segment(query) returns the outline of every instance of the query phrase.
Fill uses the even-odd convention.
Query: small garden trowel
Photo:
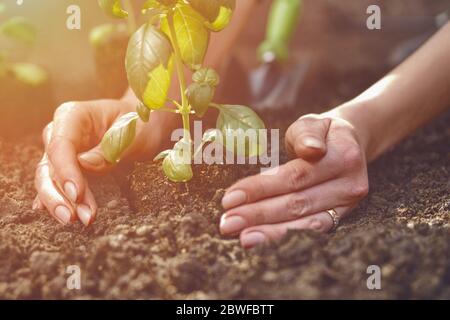
[[[252,102],[252,106],[257,110],[261,111],[271,108],[289,108],[294,106],[296,101],[299,89],[308,69],[308,63],[302,62],[288,68],[282,64],[289,57],[289,45],[296,28],[300,19],[303,1],[301,0],[273,0],[269,15],[265,40],[260,46],[258,50],[259,57],[262,64],[259,68],[251,72],[249,80]]]

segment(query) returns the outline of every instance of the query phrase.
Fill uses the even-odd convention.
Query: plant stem
[[[128,13],[129,14],[128,19],[128,31],[131,36],[137,29],[137,24],[135,12],[132,3],[131,4],[130,0],[125,0],[124,5],[125,9]]]
[[[162,108],[158,110],[168,112],[175,113],[180,113],[178,109],[164,108]]]
[[[182,102],[180,110],[183,120],[183,127],[185,131],[185,138],[186,136],[186,130],[189,134],[190,130],[190,122],[189,115],[191,110],[189,104],[186,94],[186,81],[184,72],[184,68],[181,57],[181,52],[179,47],[175,29],[174,26],[173,13],[172,11],[168,13],[168,23],[173,47],[174,51],[174,58],[176,66],[180,87]]]

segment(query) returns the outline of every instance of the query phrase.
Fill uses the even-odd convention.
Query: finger
[[[289,230],[303,230],[307,229],[325,233],[331,231],[334,226],[333,220],[329,213],[325,212],[322,212],[293,221],[277,224],[256,226],[244,230],[240,236],[241,245],[247,249],[259,245],[279,240],[284,237]],[[350,207],[340,207],[335,209],[339,216],[341,218],[350,211]]]
[[[82,223],[86,226],[88,226],[92,224],[95,220],[98,207],[97,206],[94,195],[93,194],[89,187],[90,186],[86,186],[85,193],[81,204],[77,206],[77,213],[78,217]]]
[[[244,229],[253,226],[278,223],[292,221],[308,215],[327,210],[334,207],[352,205],[365,196],[367,192],[367,188],[355,187],[356,183],[351,182],[347,182],[347,179],[341,178],[320,184],[302,191],[292,193],[270,198],[257,202],[234,208],[224,214],[221,219],[220,230],[223,234],[234,234],[240,232]]]
[[[72,221],[76,220],[76,216],[73,208],[69,201],[68,202],[55,186],[50,175],[49,163],[45,155],[43,159],[37,168],[35,178],[35,186],[38,193],[39,200],[47,209],[54,218],[58,220],[61,224],[66,225]]]
[[[104,158],[102,150],[100,144],[90,150],[82,153],[78,155],[78,160],[81,167],[86,170],[95,173],[105,173],[109,171],[113,168],[113,165],[111,164]]]
[[[327,151],[326,139],[331,123],[331,119],[327,118],[321,118],[312,115],[308,115],[297,120],[288,130],[286,134],[286,148],[288,152],[295,156],[308,160],[315,160],[319,159],[325,155]]]
[[[333,157],[331,156],[316,163],[311,163],[301,159],[295,159],[282,166],[269,170],[261,174],[246,178],[238,182],[229,189],[222,200],[222,204],[225,209],[230,209],[246,203],[251,203],[263,199],[275,196],[298,191],[337,177],[343,169],[342,161],[333,161]]]
[[[46,150],[52,169],[52,177],[55,183],[64,193],[67,198],[75,204],[85,192],[84,179],[77,161],[77,150],[86,144],[86,138],[91,131],[89,127],[91,125],[89,121],[81,111],[82,105],[75,103],[67,103],[59,107],[55,113],[53,124],[47,130],[44,134],[44,142],[47,142],[46,146]],[[47,138],[50,134],[50,139]]]

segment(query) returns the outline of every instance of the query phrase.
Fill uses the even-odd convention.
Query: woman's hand
[[[448,109],[450,102],[450,92],[447,87],[450,82],[450,64],[447,63],[450,50],[450,22],[444,27],[419,50],[394,70],[356,98],[323,115],[302,117],[289,128],[286,138],[287,149],[298,158],[275,170],[273,175],[259,175],[242,180],[228,190],[223,200],[223,207],[228,210],[222,218],[220,228],[223,234],[231,235],[240,233],[241,244],[245,247],[251,247],[264,242],[281,238],[290,229],[313,229],[325,232],[333,228],[333,219],[326,211],[333,208],[341,219],[368,193],[367,162],[375,159],[415,130]]]
[[[54,218],[64,225],[79,219],[86,226],[90,224],[95,220],[97,205],[86,179],[83,175],[82,169],[93,173],[102,173],[111,168],[111,164],[106,161],[99,145],[104,134],[121,115],[134,110],[136,104],[128,100],[100,100],[85,102],[71,102],[63,104],[56,110],[53,121],[43,130],[43,139],[45,150],[43,157],[36,169],[35,184],[38,194],[33,204],[34,209],[47,209]],[[125,153],[123,159],[152,158],[161,146],[160,131],[162,120],[154,119],[147,124],[138,123],[136,138],[133,144]],[[146,139],[145,131],[148,126],[152,126],[152,140]],[[155,119],[162,114],[155,114]]]
[[[221,232],[226,235],[240,234],[241,244],[247,248],[263,243],[279,239],[290,229],[312,229],[322,232],[327,232],[333,228],[333,220],[327,210],[334,209],[340,219],[348,214],[368,192],[368,180],[365,153],[353,126],[348,122],[338,116],[330,114],[308,115],[296,121],[288,130],[286,136],[286,149],[297,158],[269,172],[243,179],[227,190],[222,202],[223,206],[227,211],[222,217],[220,225]]]

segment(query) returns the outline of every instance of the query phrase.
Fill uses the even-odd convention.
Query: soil
[[[242,250],[237,239],[221,237],[218,230],[218,223],[222,210],[220,200],[224,190],[236,180],[259,171],[255,166],[196,166],[194,180],[188,184],[174,184],[167,181],[157,165],[146,163],[137,163],[129,167],[118,168],[112,175],[89,178],[100,207],[96,224],[86,229],[79,223],[67,227],[59,226],[46,212],[32,212],[34,168],[40,157],[41,149],[38,135],[32,135],[15,140],[0,139],[0,298],[15,299],[77,299],[84,298],[113,299],[207,299],[331,299],[358,298],[450,299],[450,147],[450,111],[400,144],[369,167],[371,191],[369,195],[342,224],[338,230],[330,234],[320,234],[309,231],[292,231],[280,242],[248,251]],[[317,54],[299,100],[299,107],[284,114],[266,114],[269,126],[285,129],[300,114],[321,111],[352,97],[373,82],[388,70],[387,56],[392,46],[388,38],[382,48],[370,42],[375,36],[348,34],[345,38],[327,35],[327,44],[321,44],[322,51],[311,45],[306,48]],[[381,268],[381,290],[367,290],[367,267],[374,264]],[[81,267],[81,290],[67,290],[67,268],[73,265]],[[354,59],[334,60],[354,51]],[[402,35],[391,42],[398,42],[406,35]]]

